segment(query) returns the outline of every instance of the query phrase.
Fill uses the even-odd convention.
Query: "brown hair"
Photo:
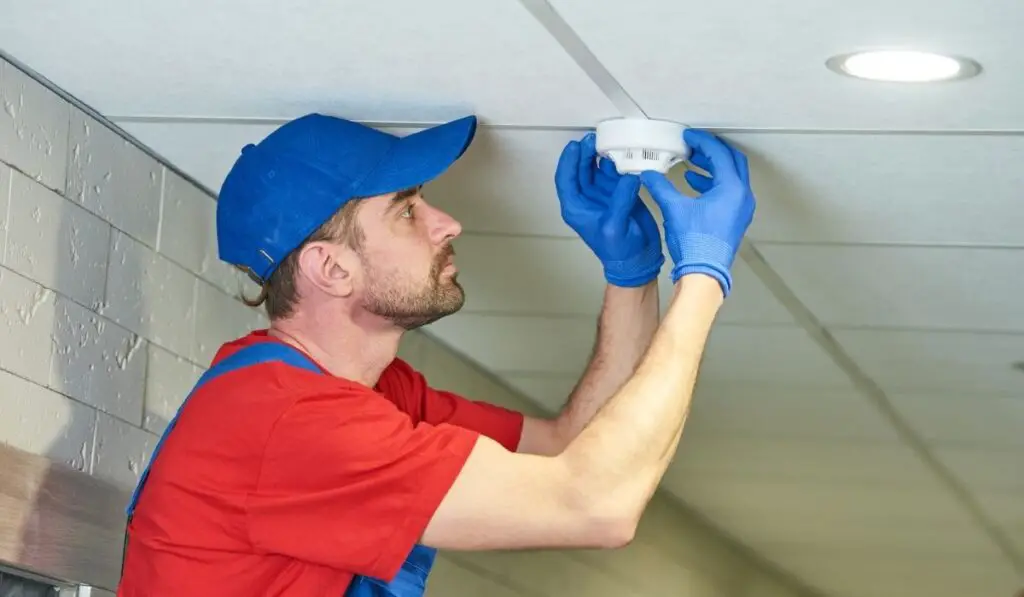
[[[291,315],[299,297],[295,282],[298,265],[298,256],[303,248],[312,242],[344,242],[353,249],[359,250],[363,241],[363,233],[356,221],[355,217],[360,200],[354,199],[347,202],[326,222],[317,229],[283,260],[278,267],[264,283],[258,296],[252,300],[243,294],[240,299],[250,307],[257,307],[264,304],[270,320],[280,319]]]

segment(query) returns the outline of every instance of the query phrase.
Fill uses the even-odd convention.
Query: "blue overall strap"
[[[213,379],[229,372],[248,366],[271,361],[280,361],[293,366],[319,373],[320,368],[301,352],[289,345],[277,342],[267,342],[250,345],[241,349],[217,363],[203,374],[179,407],[175,415],[167,425],[156,446],[145,469],[139,479],[126,511],[130,522],[142,490],[148,478],[150,469],[166,439],[175,426],[180,415],[188,401],[198,389]]]
[[[393,580],[389,582],[366,576],[355,576],[351,582],[343,597],[421,597],[425,594],[428,576],[435,561],[437,550],[417,543],[413,548]]]

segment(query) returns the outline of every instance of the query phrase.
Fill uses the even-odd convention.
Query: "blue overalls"
[[[148,478],[150,467],[155,460],[163,443],[175,425],[188,400],[202,385],[219,376],[234,370],[264,362],[277,361],[319,373],[320,369],[302,353],[290,346],[275,342],[268,342],[251,345],[241,349],[209,369],[198,381],[193,389],[185,399],[172,420],[168,424],[153,452],[148,465],[141,475],[126,511],[130,523],[142,490]],[[407,557],[396,577],[390,583],[370,577],[355,575],[343,597],[421,597],[425,592],[427,578],[436,558],[436,549],[417,544]]]

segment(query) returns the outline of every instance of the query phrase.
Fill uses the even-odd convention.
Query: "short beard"
[[[450,245],[437,256],[432,266],[427,282],[418,288],[410,288],[410,284],[398,279],[393,275],[383,275],[363,259],[369,284],[363,306],[366,311],[386,319],[405,330],[413,330],[434,322],[461,309],[465,301],[465,292],[454,275],[448,279],[442,279],[442,272],[450,256],[455,253]]]

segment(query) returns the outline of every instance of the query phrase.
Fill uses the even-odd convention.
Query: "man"
[[[597,167],[592,134],[566,146],[554,175],[563,217],[601,260],[608,283],[593,359],[563,412],[552,420],[537,419],[434,389],[409,365],[395,357],[403,333],[457,311],[463,303],[451,242],[460,234],[459,223],[426,201],[420,189],[460,157],[473,139],[477,120],[468,117],[400,138],[346,120],[313,114],[283,125],[259,144],[246,146],[224,182],[217,211],[220,258],[246,270],[262,287],[271,326],[224,345],[165,433],[132,501],[121,596],[253,596],[420,595],[436,549],[473,550],[550,547],[616,547],[628,543],[673,454],[681,434],[706,337],[731,284],[730,267],[755,210],[744,156],[707,132],[686,131],[694,162],[712,176],[687,172],[688,182],[703,195],[696,200],[681,195],[663,175],[619,176],[607,161]],[[661,208],[676,293],[660,327],[656,280],[664,261],[659,228],[638,196],[642,181]]]

